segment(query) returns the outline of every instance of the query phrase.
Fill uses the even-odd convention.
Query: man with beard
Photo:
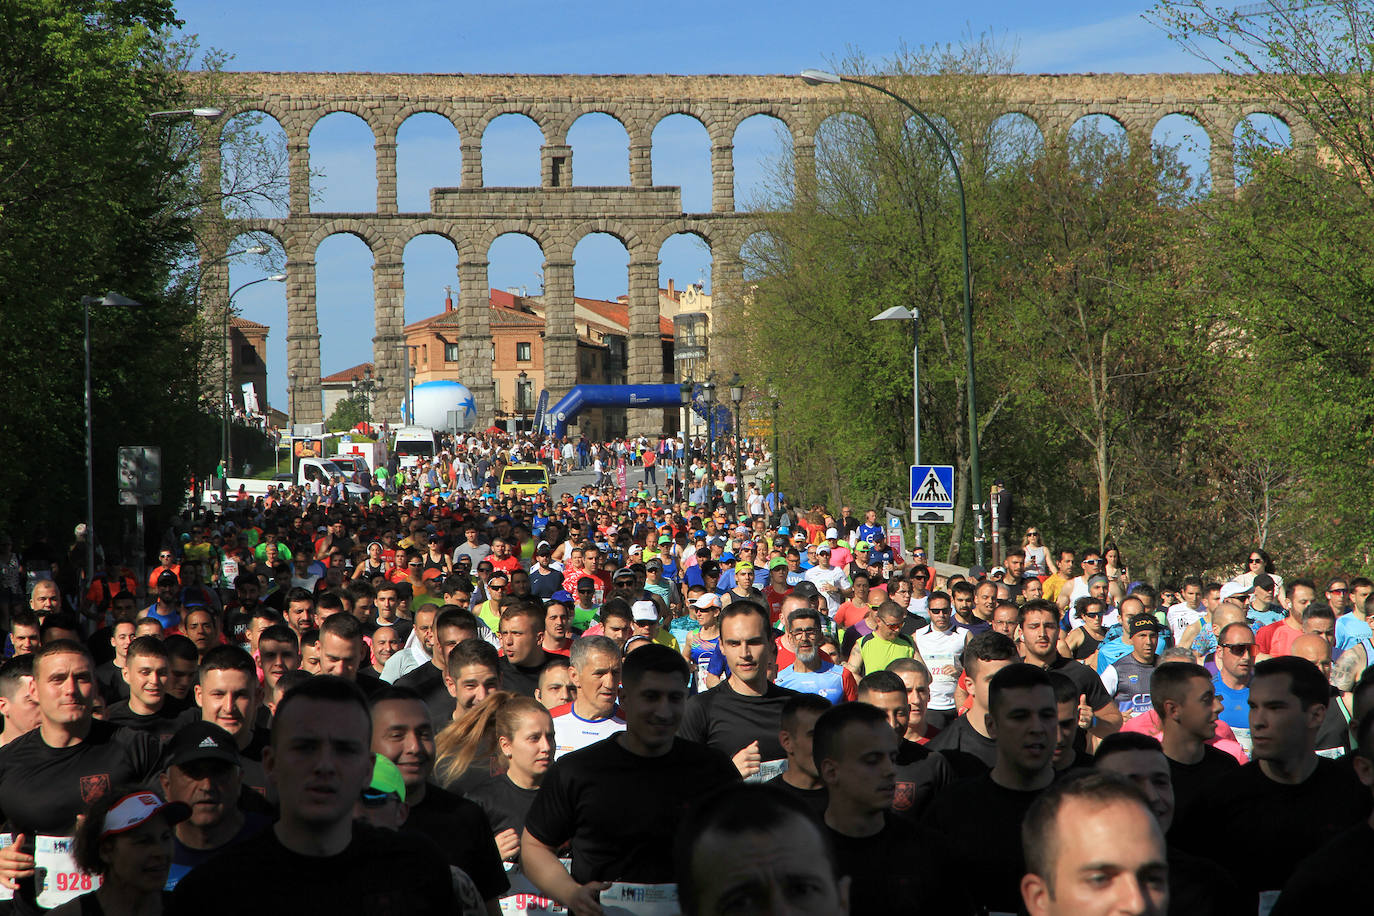
[[[775,681],[778,685],[795,691],[820,695],[835,704],[856,699],[857,684],[848,668],[836,664],[823,656],[819,648],[823,634],[821,613],[806,606],[788,613],[786,622],[787,632],[794,648],[794,663],[779,671]]]

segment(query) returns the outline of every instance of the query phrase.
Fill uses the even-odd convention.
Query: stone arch
[[[423,235],[432,235],[442,237],[454,246],[455,252],[461,260],[472,260],[481,254],[468,237],[464,235],[456,223],[444,219],[429,218],[409,222],[400,230],[397,239],[402,250],[413,241]]]
[[[405,212],[430,212],[428,188],[460,186],[462,178],[462,136],[451,117],[443,113],[430,110],[413,111],[397,122],[392,137],[394,143],[395,181],[397,210]],[[438,159],[443,165],[429,165]]]
[[[695,217],[686,216],[663,223],[649,239],[649,250],[655,253],[661,252],[662,247],[673,235],[687,235],[696,236],[715,253],[717,229],[710,221]]]
[[[463,117],[455,105],[445,100],[437,99],[425,99],[406,102],[392,114],[389,120],[389,126],[393,134],[412,116],[420,114],[436,114],[448,120],[461,135]]]
[[[377,181],[377,138],[374,126],[355,111],[356,105],[343,105],[310,121],[307,141],[310,188],[313,194],[317,188],[329,198],[321,202],[319,211],[311,205],[312,212],[368,212],[378,210],[377,197],[384,186]],[[357,136],[335,138],[321,135],[322,126],[331,115],[341,116],[333,121],[341,135],[346,131]],[[354,128],[343,126],[354,123],[351,119],[360,119],[372,134],[372,141],[364,152],[362,146],[362,134]],[[364,195],[373,199],[370,206],[363,206]],[[370,195],[366,193],[368,184],[372,186]],[[318,169],[321,175],[312,174]]]
[[[482,152],[482,187],[539,187],[543,183],[541,179],[543,152],[547,144],[547,135],[542,125],[524,111],[508,111],[483,120],[479,141]],[[510,140],[511,148],[502,151],[500,156],[486,156],[492,143],[501,144],[501,138],[493,136],[493,126],[505,124],[496,130],[497,136],[509,126],[526,121],[532,125],[539,138],[533,148],[533,178],[527,181],[502,180],[510,177],[517,169],[523,176],[531,163],[524,161],[532,154],[527,145],[532,138],[521,137],[517,140]],[[526,127],[515,128],[522,133],[527,133]]]
[[[631,138],[624,121],[612,113],[600,110],[588,110],[581,113],[561,132],[568,151],[569,160],[574,168],[571,181],[553,182],[557,186],[629,186],[631,182]],[[574,138],[574,133],[592,133],[585,139]],[[618,144],[623,137],[623,145],[612,149],[613,144]],[[585,175],[593,175],[592,180],[582,180]],[[614,136],[617,129],[620,136]]]
[[[383,242],[373,221],[346,217],[341,217],[320,223],[308,237],[306,247],[312,255],[325,240],[331,236],[339,234],[352,235],[361,240],[375,256]]]
[[[474,118],[478,136],[482,135],[493,120],[506,115],[521,115],[532,121],[539,128],[542,138],[542,143],[550,143],[549,129],[551,118],[547,109],[534,103],[519,101],[510,101],[490,105]]]
[[[1212,185],[1212,137],[1202,117],[1195,112],[1172,111],[1157,119],[1151,132],[1151,146],[1157,148],[1166,147],[1172,150],[1186,169],[1196,194],[1206,193]]]
[[[1033,115],[1024,109],[1010,109],[991,121],[988,125],[983,141],[983,148],[988,168],[993,171],[1008,167],[1023,157],[1035,155],[1045,147],[1046,138],[1040,124]]]
[[[546,254],[554,244],[550,234],[550,229],[542,222],[526,218],[509,218],[491,222],[483,234],[473,239],[473,248],[483,257],[487,257],[491,246],[498,238],[507,235],[519,235],[528,237]]]
[[[1297,141],[1291,120],[1274,107],[1260,104],[1243,105],[1232,128],[1229,146],[1232,154],[1235,185],[1242,185],[1248,181],[1252,168],[1251,161],[1253,157],[1266,151],[1283,148],[1296,149]]]
[[[798,120],[797,115],[790,105],[778,102],[756,102],[735,107],[726,125],[729,134],[732,138],[743,122],[758,115],[770,117],[781,122],[794,137],[797,133],[797,126],[793,123]]]
[[[228,395],[236,411],[244,408],[243,383],[252,383],[260,410],[284,404],[287,348],[283,326],[289,315],[285,289],[281,283],[272,282],[248,283],[281,272],[286,250],[282,238],[263,228],[251,228],[239,223],[227,237],[223,250],[204,253],[215,259],[256,244],[269,243],[269,254],[258,256],[246,255],[205,265],[199,297],[207,317],[217,329],[222,320],[230,319],[221,350],[218,346],[212,364],[222,373],[228,359]],[[228,296],[235,290],[232,315],[219,310],[228,305]],[[267,326],[264,333],[257,325]],[[234,323],[232,318],[245,319]]]
[[[354,115],[365,122],[373,134],[374,142],[382,137],[384,124],[375,105],[358,99],[340,98],[328,98],[307,110],[301,119],[303,128],[309,133],[323,120],[332,114],[345,113]]]
[[[384,283],[378,283],[389,275],[392,264],[382,259],[387,249],[386,240],[371,239],[344,224],[321,238],[313,250],[313,277],[316,293],[313,304],[313,343],[318,355],[316,374],[294,379],[303,384],[309,398],[322,397],[321,377],[367,362],[376,362],[376,341],[379,334],[386,334],[391,310]],[[308,342],[299,340],[300,332],[293,328],[288,347],[295,345],[309,346]],[[373,329],[371,333],[362,332],[369,324]]]
[[[1127,152],[1132,154],[1137,151],[1130,129],[1126,123],[1114,113],[1096,108],[1090,108],[1081,112],[1070,124],[1065,136],[1071,140],[1084,138],[1090,132],[1108,136],[1117,134],[1117,130],[1112,130],[1109,125],[1114,125],[1119,131],[1119,137],[1126,147]]]
[[[631,260],[642,257],[647,257],[650,253],[646,248],[638,232],[628,224],[622,221],[609,218],[599,218],[576,225],[565,232],[565,243],[559,250],[566,249],[570,254],[583,239],[592,234],[605,234],[614,237],[626,248]]]
[[[289,213],[290,184],[289,163],[290,135],[283,121],[264,109],[270,106],[243,106],[218,124],[214,137],[216,147],[214,160],[219,171],[222,210],[227,218],[264,216],[284,219]]]
[[[678,178],[676,185],[682,189],[682,212],[699,212],[716,209],[719,183],[723,180],[723,169],[720,165],[721,154],[713,143],[709,126],[697,115],[688,111],[673,111],[654,119],[650,135],[653,184],[660,186]],[[705,175],[701,173],[699,161],[701,134],[705,134],[707,159]],[[673,159],[689,145],[694,163],[690,168]],[[691,127],[688,121],[672,120],[678,117],[694,121],[701,131]]]
[[[770,110],[757,110],[747,117],[735,119],[731,137],[731,163],[733,175],[733,195],[737,208],[742,205],[750,210],[783,207],[792,199],[796,184],[794,174],[795,136],[788,122]],[[772,139],[764,139],[761,131],[772,124]],[[782,174],[770,170],[774,158],[782,168]]]

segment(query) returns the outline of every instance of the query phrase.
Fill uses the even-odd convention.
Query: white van
[[[415,426],[408,426],[397,429],[392,451],[399,459],[400,468],[414,467],[420,459],[431,460],[436,456],[439,450],[438,438],[432,429]]]

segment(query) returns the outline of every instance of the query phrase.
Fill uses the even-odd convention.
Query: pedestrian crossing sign
[[[953,466],[943,465],[912,465],[910,471],[910,508],[918,509],[952,510],[954,505],[953,494]]]

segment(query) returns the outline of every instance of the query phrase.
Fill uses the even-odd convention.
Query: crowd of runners
[[[5,662],[0,667],[0,908],[68,914],[634,914],[1278,914],[1360,912],[1374,896],[1359,875],[1374,856],[1373,582],[1339,575],[1315,582],[1259,549],[1233,559],[1223,575],[1136,582],[1118,550],[1047,545],[1036,525],[1020,528],[990,568],[959,572],[888,541],[874,511],[791,507],[756,474],[767,456],[753,449],[740,469],[672,439],[585,447],[474,438],[454,440],[432,461],[375,475],[368,498],[291,488],[188,516],[166,534],[154,570],[137,577],[109,550],[90,582],[52,545],[0,543]],[[594,465],[598,484],[517,497],[498,492],[502,464],[541,460],[558,474]]]

